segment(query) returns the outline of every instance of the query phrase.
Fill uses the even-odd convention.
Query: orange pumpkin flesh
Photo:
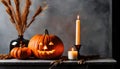
[[[29,45],[28,43],[28,48],[30,48],[35,56],[36,57],[42,59],[56,59],[60,57],[64,51],[64,47],[63,43],[60,39],[60,38],[54,35],[48,34],[48,32],[46,29],[45,34],[41,35],[43,34],[38,34],[33,36],[30,40]]]
[[[31,49],[30,49],[26,47],[16,47],[14,48],[10,51],[10,55],[15,58],[20,59],[26,59],[30,57],[31,55]]]

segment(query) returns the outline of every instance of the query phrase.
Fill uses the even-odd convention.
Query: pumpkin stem
[[[49,33],[47,29],[45,29],[45,36],[47,34],[48,36]]]

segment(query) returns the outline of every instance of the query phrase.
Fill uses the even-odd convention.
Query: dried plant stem
[[[47,2],[43,2],[44,4],[44,6],[43,9],[40,5],[33,16],[31,20],[26,27],[25,30],[32,24],[38,14],[39,15],[44,9],[45,11],[48,7],[49,6],[45,3]]]
[[[18,28],[15,23],[12,13],[9,7],[7,10],[6,8],[6,12],[9,14],[11,23],[15,26],[16,30],[17,30],[19,29]],[[18,35],[20,32],[18,31]]]
[[[15,21],[13,17],[15,16],[12,16],[12,12],[9,6],[7,6],[6,9],[6,11],[10,17],[10,21],[15,24]],[[11,5],[11,4],[10,0],[5,1],[10,5]]]
[[[16,26],[14,18],[12,15],[12,13],[11,9],[8,4],[11,4],[10,2],[8,3],[6,2],[8,1],[2,0],[1,1],[4,5],[6,7],[6,11],[10,17],[10,19],[12,23],[16,28],[18,31],[18,28]],[[19,33],[20,32],[18,32],[18,33]]]
[[[15,6],[15,10],[11,3],[11,0],[0,0],[2,2],[6,9],[7,14],[11,17],[9,18],[11,22],[15,27],[18,33],[18,35],[23,35],[26,29],[32,24],[38,14],[39,15],[43,10],[45,10],[46,7],[44,8],[43,9],[40,5],[39,7],[36,11],[31,20],[28,24],[27,22],[27,18],[29,13],[29,9],[31,5],[31,0],[25,0],[25,5],[21,14],[20,9],[20,0],[14,0]]]
[[[14,0],[16,8],[16,16],[17,18],[16,19],[18,20],[18,24],[21,25],[21,19],[20,14],[21,16],[19,8],[19,0]]]
[[[14,16],[14,18],[17,30],[18,30],[19,35],[22,35],[19,24],[18,25],[19,20],[18,22],[17,17],[15,14],[15,12],[12,6],[10,4],[9,6],[12,12],[12,16]]]
[[[21,21],[22,23],[21,19],[21,15],[19,5],[20,4],[19,0],[14,0],[16,9],[16,14],[15,14],[17,22],[18,26],[19,24],[20,31],[20,35],[23,35],[21,28],[22,30],[22,26]]]
[[[9,2],[7,3],[11,5],[11,1],[10,0],[6,0]]]
[[[30,24],[29,22],[25,29],[24,32],[26,29],[27,28],[32,24],[32,23],[35,19],[36,16],[41,12],[42,12],[42,8],[43,7],[39,6],[32,18],[32,21],[31,19]]]
[[[31,4],[31,0],[26,0],[26,4],[25,4],[24,10],[22,14],[22,27],[24,27],[22,28],[22,31],[24,31],[24,28],[26,27],[27,24],[27,18],[29,13],[29,9]],[[24,32],[23,33],[24,33]]]
[[[5,0],[1,0],[1,2],[5,5],[3,6],[8,7],[8,5],[6,1]]]
[[[8,8],[7,6],[6,11],[10,17],[10,19],[12,23],[15,23],[14,19],[12,15],[12,13],[9,7]]]

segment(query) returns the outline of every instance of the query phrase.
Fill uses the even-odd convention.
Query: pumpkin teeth
[[[39,54],[44,55],[45,54],[50,55],[54,53],[55,51],[56,50],[48,51],[42,51],[38,50]]]
[[[54,50],[48,52],[51,54],[52,54],[56,51]]]
[[[38,50],[39,53],[42,54],[42,52]]]
[[[43,56],[45,52],[43,51],[41,51],[41,52]]]
[[[45,51],[47,52],[45,53],[49,55],[51,53],[49,51]]]

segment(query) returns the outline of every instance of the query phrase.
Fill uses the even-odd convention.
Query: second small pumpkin
[[[10,55],[15,58],[20,59],[26,59],[30,57],[31,55],[31,49],[30,49],[26,47],[16,47],[14,48],[10,51]]]

